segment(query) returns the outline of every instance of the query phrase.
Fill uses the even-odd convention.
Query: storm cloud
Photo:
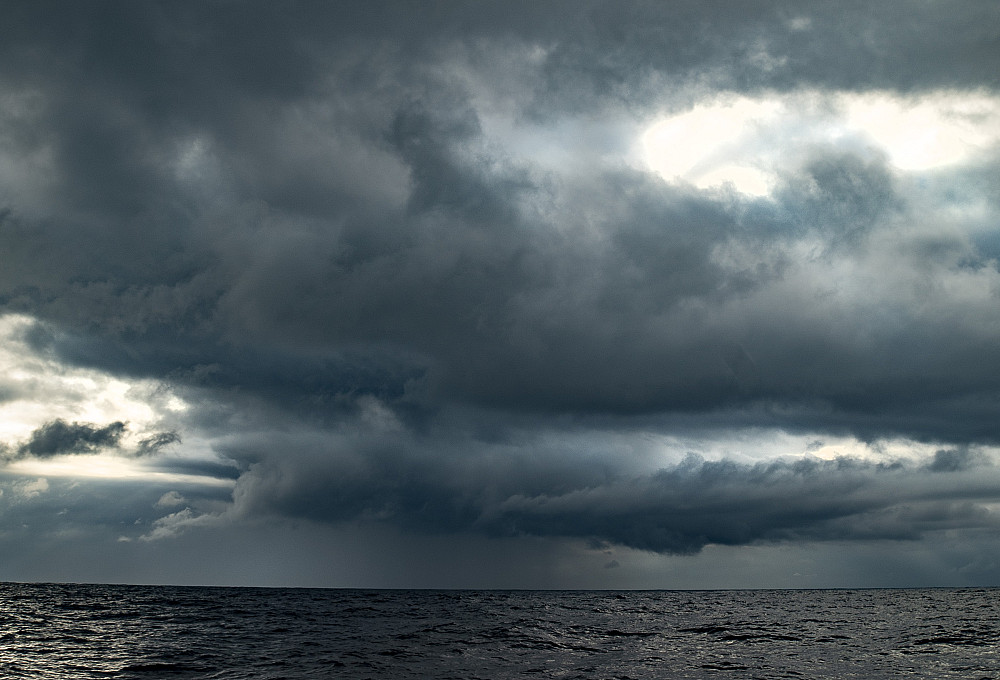
[[[117,445],[125,429],[125,424],[119,420],[102,427],[98,427],[92,424],[75,422],[69,423],[58,419],[44,425],[33,432],[29,440],[19,446],[18,450],[21,455],[29,455],[43,457],[66,453],[88,453],[102,447],[113,447]]]
[[[118,451],[153,473],[221,485],[190,506],[164,506],[165,476],[143,498],[150,511],[118,536],[151,544],[205,529],[284,519],[336,526],[372,522],[415,535],[570,540],[662,554],[693,555],[704,548],[842,541],[929,541],[944,531],[995,532],[997,407],[1000,403],[1000,197],[995,184],[1000,156],[1000,15],[989,3],[859,3],[725,2],[421,3],[144,3],[19,3],[0,31],[0,312],[20,325],[0,394],[24,425],[4,432],[8,461]],[[108,385],[99,400],[80,385]],[[186,486],[170,498],[196,498]],[[112,411],[127,396],[129,413]]]

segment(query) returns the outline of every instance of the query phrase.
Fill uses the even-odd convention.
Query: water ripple
[[[0,676],[7,678],[67,678],[269,680],[338,677],[365,678],[661,678],[1000,678],[1000,589],[645,592],[397,591],[207,588],[37,584],[0,584]]]

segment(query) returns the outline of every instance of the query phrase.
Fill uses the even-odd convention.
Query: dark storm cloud
[[[642,106],[682,83],[697,82],[708,88],[752,92],[770,88],[785,90],[813,86],[851,90],[997,87],[998,37],[989,24],[996,20],[996,8],[975,1],[950,4],[888,2],[875,7],[853,2],[822,3],[770,2],[742,3],[738,12],[728,2],[628,3],[593,3],[585,8],[564,8],[563,30],[546,34],[541,42],[553,46],[543,66],[545,76],[534,111],[545,117],[553,105],[583,109],[611,100]]]
[[[808,296],[789,301],[786,313],[747,326],[753,296],[797,266],[789,246],[813,237],[822,249],[859,248],[905,204],[882,160],[819,150],[798,175],[788,176],[776,207],[669,187],[644,173],[613,168],[588,168],[583,179],[552,178],[486,137],[469,88],[454,72],[457,45],[487,74],[482,60],[537,44],[543,51],[540,64],[514,72],[514,86],[551,120],[579,106],[614,106],[652,76],[730,74],[733,89],[750,87],[737,69],[764,69],[746,51],[765,49],[774,74],[756,76],[758,84],[840,86],[826,65],[836,49],[880,67],[856,86],[914,88],[915,67],[898,55],[925,54],[927,86],[938,86],[933,54],[986,54],[982,31],[960,33],[945,44],[937,22],[974,24],[985,7],[909,8],[901,25],[899,3],[874,11],[761,3],[736,14],[726,4],[525,5],[526,16],[512,19],[492,6],[349,4],[337,9],[298,4],[233,13],[211,4],[109,3],[98,8],[20,8],[21,20],[7,25],[8,79],[19,102],[5,128],[13,153],[50,172],[24,186],[47,199],[44,211],[25,202],[5,210],[3,296],[8,304],[72,330],[74,340],[55,345],[66,359],[139,375],[206,378],[293,404],[333,402],[364,392],[398,400],[417,377],[427,383],[422,398],[472,400],[506,409],[626,413],[721,408],[740,401],[778,399],[845,410],[844,422],[939,398],[998,389],[981,367],[999,360],[984,338],[966,337],[961,348],[939,336],[934,324],[907,314],[885,326],[863,329],[875,345],[857,342],[857,312],[842,307],[810,320]],[[858,26],[887,23],[895,27],[882,43],[858,45]],[[750,382],[726,364],[735,342],[757,368]],[[921,386],[906,376],[917,356],[930,356]],[[749,252],[723,265],[717,255],[735,242]],[[983,72],[975,85],[991,87],[995,76]],[[849,316],[847,325],[828,325],[836,314]],[[563,90],[586,101],[562,101]]]
[[[88,423],[68,422],[58,419],[44,425],[33,432],[28,440],[17,448],[21,456],[49,457],[66,453],[90,453],[101,448],[117,446],[126,429],[125,423],[117,421],[101,427]]]
[[[137,451],[138,455],[147,455],[156,453],[162,448],[181,441],[180,436],[175,432],[159,432],[151,435],[140,440]]]
[[[1000,68],[996,6],[986,3],[744,3],[736,12],[731,2],[609,3],[107,3],[17,4],[0,27],[0,305],[39,320],[27,339],[40,357],[168,382],[194,406],[163,432],[144,436],[137,452],[161,456],[191,429],[209,433],[234,465],[163,459],[168,470],[238,479],[234,511],[337,521],[370,519],[422,530],[585,538],[667,553],[784,539],[913,538],[940,527],[994,528],[980,502],[995,498],[993,468],[965,452],[999,440],[1000,350],[997,338],[996,158],[911,181],[865,144],[802,148],[766,199],[669,182],[620,160],[630,142],[611,131],[584,138],[571,124],[582,119],[635,122],[678,111],[719,91],[882,90],[914,98],[941,87],[996,93]],[[854,435],[870,443],[896,436],[946,443],[930,462],[890,467],[856,461],[745,464],[691,461],[656,473],[628,473],[612,451],[584,452],[541,443],[542,433],[636,426],[703,432],[752,428]],[[55,421],[36,431],[17,453],[42,457],[117,445],[124,428]]]
[[[338,522],[372,519],[426,533],[480,531],[492,536],[576,537],[597,545],[616,545],[662,553],[691,554],[710,544],[735,545],[794,540],[914,540],[939,529],[999,529],[995,513],[988,508],[1000,495],[1000,474],[981,454],[960,450],[940,450],[926,465],[901,460],[879,463],[844,457],[826,461],[813,458],[752,464],[704,460],[696,455],[653,473],[630,475],[613,471],[605,460],[562,454],[538,444],[533,455],[480,445],[477,455],[436,452],[392,451],[393,442],[282,442],[290,460],[271,459],[254,464],[238,482],[234,495],[237,513],[263,513]],[[309,455],[294,455],[296,447],[315,448]]]
[[[728,462],[690,462],[639,481],[595,489],[585,489],[558,496],[513,498],[501,504],[498,522],[513,532],[599,537],[610,542],[646,550],[679,553],[696,552],[707,544],[740,545],[760,541],[795,540],[827,540],[916,539],[932,529],[996,527],[996,517],[975,500],[992,500],[998,493],[995,475],[980,485],[959,481],[960,492],[939,487],[929,491],[921,487],[926,483],[905,470],[844,459],[830,462],[807,461],[766,463],[750,466]]]

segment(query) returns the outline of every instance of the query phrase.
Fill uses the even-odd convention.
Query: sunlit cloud
[[[32,347],[27,337],[36,322],[28,316],[9,314],[0,317],[0,391],[4,398],[0,403],[0,441],[23,439],[42,424],[58,419],[95,423],[121,421],[127,423],[129,432],[137,435],[156,426],[165,412],[182,412],[189,407],[181,398],[169,392],[162,383],[156,381],[128,379],[85,368],[70,366]]]
[[[684,181],[702,189],[730,183],[740,192],[752,195],[768,195],[779,171],[797,163],[809,149],[818,146],[883,154],[901,172],[920,172],[968,162],[1000,141],[1000,98],[985,93],[942,91],[911,98],[884,92],[858,93],[813,93],[773,94],[758,98],[742,97],[722,98],[700,103],[687,111],[654,122],[641,136],[641,155],[649,168],[669,181]]]
[[[2,470],[7,474],[31,477],[125,480],[141,483],[162,483],[230,487],[235,483],[227,477],[171,471],[171,467],[221,462],[210,442],[196,435],[184,439],[166,425],[189,410],[191,406],[160,381],[121,378],[92,369],[70,366],[33,347],[28,336],[37,323],[31,317],[11,314],[0,317],[0,370],[4,399],[0,404],[0,443],[7,447],[7,461]]]

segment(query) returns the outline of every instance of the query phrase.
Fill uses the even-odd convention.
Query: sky
[[[479,588],[756,588],[1000,585],[1000,5],[989,0],[853,2],[285,2],[32,2],[6,3],[0,32],[0,580],[348,587]]]

